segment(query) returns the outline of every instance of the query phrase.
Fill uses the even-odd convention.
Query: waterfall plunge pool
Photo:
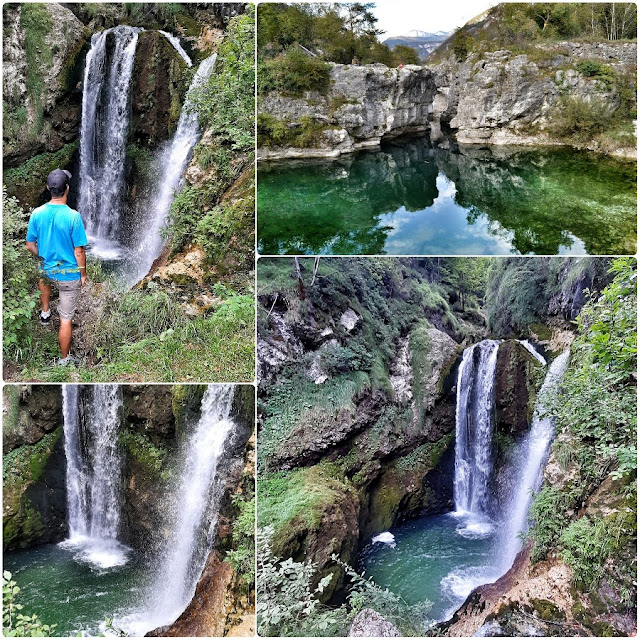
[[[419,518],[391,530],[394,538],[392,543],[377,542],[369,545],[362,551],[360,558],[361,569],[381,587],[401,596],[408,604],[416,604],[427,600],[433,603],[427,618],[421,622],[426,630],[431,624],[446,620],[453,614],[475,587],[495,581],[504,573],[495,564],[496,528],[489,522],[476,520],[467,514],[454,512],[446,514]]]
[[[423,138],[383,145],[380,150],[359,152],[331,160],[307,160],[263,162],[259,165],[258,196],[258,246],[260,254],[325,254],[468,255],[522,254],[614,255],[635,253],[637,196],[636,163],[564,148],[497,147],[492,149],[467,147],[454,151],[434,148]]]
[[[19,600],[29,614],[36,613],[45,624],[57,624],[54,634],[58,636],[74,636],[80,633],[87,636],[94,636],[105,632],[105,618],[115,618],[114,626],[118,627],[118,619],[139,607],[149,576],[148,568],[137,555],[130,553],[126,564],[104,568],[81,559],[76,548],[67,548],[63,542],[62,545],[51,544],[24,551],[5,553],[4,558],[4,569],[11,572],[21,588]]]

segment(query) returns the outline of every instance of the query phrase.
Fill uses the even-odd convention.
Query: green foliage
[[[609,129],[614,121],[614,115],[607,102],[602,99],[594,98],[587,100],[577,96],[562,96],[556,104],[556,110],[548,130],[555,136],[565,138],[578,142],[586,142]]]
[[[57,625],[46,625],[38,618],[36,614],[28,615],[21,613],[23,606],[18,601],[17,597],[20,592],[20,588],[12,577],[11,571],[4,571],[2,581],[3,603],[3,636],[8,637],[51,637]]]
[[[549,552],[556,546],[569,518],[567,511],[573,507],[576,497],[572,491],[550,486],[544,486],[535,497],[530,513],[532,524],[529,534],[533,541],[531,557],[534,562],[544,559]]]
[[[46,152],[32,157],[22,164],[4,171],[3,178],[8,194],[14,196],[23,193],[42,193],[46,188],[46,180],[49,173],[57,168],[63,168],[69,165],[72,157],[78,146],[78,141],[67,144],[55,152]],[[38,202],[30,202],[34,205],[41,204]]]
[[[20,488],[37,481],[43,473],[50,455],[61,436],[61,428],[43,436],[38,442],[32,445],[24,445],[13,450],[3,456],[3,484],[6,490],[10,488]]]
[[[258,573],[257,578],[257,601],[256,608],[258,632],[260,636],[333,636],[346,635],[349,614],[345,605],[335,609],[330,609],[320,604],[318,597],[331,582],[333,575],[328,575],[321,579],[315,589],[312,584],[316,569],[313,563],[304,563],[294,562],[292,558],[281,560],[275,557],[271,549],[272,527],[257,530]]]
[[[255,574],[255,511],[256,507],[255,496],[248,501],[243,495],[234,497],[234,506],[238,509],[239,513],[234,525],[232,537],[233,549],[227,552],[227,558],[232,564],[238,574],[246,590],[250,591],[254,588]]]
[[[254,10],[250,9],[248,13],[232,18],[225,32],[225,38],[219,48],[215,72],[211,74],[209,81],[200,88],[190,93],[188,97],[198,115],[203,126],[213,131],[219,143],[237,151],[248,153],[254,150],[254,85],[255,77],[254,54]]]
[[[402,65],[420,65],[420,59],[417,51],[412,47],[404,45],[396,45],[393,50],[393,57],[395,66]]]
[[[584,76],[589,77],[594,77],[598,76],[605,77],[613,75],[613,70],[609,65],[603,64],[596,60],[585,60],[580,62],[575,65],[577,70]]]
[[[25,244],[28,216],[21,208],[15,198],[7,196],[6,190],[3,185],[3,350],[5,355],[18,359],[33,343],[31,327],[38,298],[36,286],[38,279],[37,261],[25,248]]]
[[[618,560],[621,550],[627,545],[634,540],[636,533],[636,510],[627,507],[607,517],[598,518],[593,522],[589,517],[585,516],[573,522],[562,534],[560,539],[561,555],[562,560],[571,566],[573,573],[573,579],[580,588],[586,591],[590,591],[597,588],[600,582],[607,572],[607,560],[612,557]]]
[[[167,454],[167,450],[156,446],[146,435],[132,431],[126,430],[121,432],[119,439],[121,443],[128,451],[134,459],[145,467],[149,471],[155,475],[160,473],[163,467]],[[163,480],[167,477],[165,473]]]
[[[276,91],[284,94],[297,96],[301,95],[306,91],[315,91],[325,96],[330,86],[330,65],[319,58],[311,57],[297,49],[291,49],[273,58],[261,62],[258,69],[258,90],[261,95],[272,91]]]
[[[345,636],[354,617],[364,608],[371,608],[392,621],[407,635],[422,635],[420,623],[424,621],[431,606],[430,602],[423,602],[418,605],[410,606],[399,596],[375,584],[372,579],[367,579],[334,554],[332,559],[344,572],[350,583],[347,603],[334,607],[322,605],[318,599],[334,578],[333,572],[321,578],[314,589],[317,567],[312,563],[295,562],[292,558],[278,559],[272,550],[271,543],[274,536],[273,527],[258,528],[257,537],[258,560],[257,603],[258,633],[262,636],[330,636]]]
[[[469,53],[473,50],[474,42],[473,38],[466,31],[463,26],[456,31],[451,42],[452,50],[458,61],[465,61]]]
[[[302,116],[298,122],[290,123],[280,120],[269,114],[259,113],[257,121],[257,139],[259,147],[275,147],[279,146],[301,148],[310,148],[318,145],[322,138],[322,132],[331,127],[315,120],[310,116]]]

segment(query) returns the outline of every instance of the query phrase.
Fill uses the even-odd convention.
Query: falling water
[[[158,193],[149,209],[154,213],[146,226],[143,238],[138,248],[139,261],[138,280],[145,276],[161,249],[163,241],[160,232],[166,221],[176,191],[179,187],[192,150],[200,138],[200,132],[197,113],[191,111],[191,97],[194,91],[209,78],[214,68],[217,56],[214,54],[202,62],[197,70],[186,97],[176,131],[170,145],[163,154],[160,164],[163,172],[158,182]]]
[[[518,457],[519,472],[517,476],[519,484],[514,488],[506,522],[501,538],[499,558],[505,571],[509,568],[521,546],[520,534],[528,529],[528,514],[533,495],[539,490],[542,480],[542,471],[548,457],[550,447],[554,434],[554,422],[548,414],[548,407],[551,396],[555,394],[567,365],[570,353],[567,349],[551,363],[538,397],[530,430],[520,448],[521,453]]]
[[[455,469],[454,476],[454,499],[457,512],[470,513],[480,517],[487,516],[489,498],[488,483],[492,468],[492,457],[491,453],[494,422],[494,383],[499,341],[493,340],[485,340],[466,349],[458,373],[456,419]]]
[[[66,459],[66,466],[67,516],[70,538],[76,538],[87,533],[87,517],[88,509],[87,478],[88,474],[81,450],[79,424],[78,385],[66,384],[62,386],[64,429],[64,443]]]
[[[94,385],[87,389],[79,389],[77,385],[63,385],[63,400],[65,448],[68,469],[66,474],[69,538],[61,544],[78,552],[76,558],[103,569],[124,564],[127,560],[128,548],[118,542],[121,507],[121,460],[118,443],[118,432],[122,402],[121,388],[117,385]],[[83,394],[84,403],[79,402],[79,392]]]
[[[192,62],[188,55],[181,46],[180,41],[177,37],[165,31],[159,30],[159,31],[170,43],[184,60],[188,66],[188,67],[192,67]]]
[[[94,243],[93,252],[99,255],[103,252],[109,255],[116,251],[123,199],[126,144],[130,115],[130,87],[138,36],[142,29],[128,26],[118,26],[92,35],[90,50],[87,55],[84,79],[80,136],[79,209],[84,218],[88,234]]]
[[[538,361],[545,367],[547,363],[546,360],[535,348],[528,340],[519,340],[518,342],[528,350]]]
[[[127,617],[119,624],[135,635],[142,635],[151,629],[173,622],[185,609],[192,597],[216,530],[219,487],[216,483],[218,465],[234,425],[230,415],[233,393],[233,385],[210,385],[202,398],[200,421],[186,443],[180,476],[179,488],[175,496],[176,519],[167,539],[166,551],[160,562],[160,569],[151,587],[149,599],[145,609]]]

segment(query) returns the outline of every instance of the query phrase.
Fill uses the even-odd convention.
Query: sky
[[[381,41],[390,36],[406,35],[409,31],[418,30],[433,33],[440,31],[450,31],[462,25],[498,2],[497,0],[379,0],[375,2],[374,14],[378,19],[377,27],[387,32],[380,37]]]

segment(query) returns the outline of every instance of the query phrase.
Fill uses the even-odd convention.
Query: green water
[[[135,609],[140,605],[142,590],[148,577],[141,563],[132,556],[126,565],[107,569],[100,569],[76,560],[74,551],[62,549],[57,545],[48,545],[21,552],[4,554],[4,569],[10,571],[21,589],[17,601],[23,605],[23,613],[31,614],[36,613],[44,624],[57,624],[54,634],[58,636],[95,635],[103,632],[105,618],[113,618]]]
[[[421,621],[426,629],[430,623],[448,619],[463,602],[472,590],[479,585],[495,581],[504,572],[495,566],[496,531],[477,522],[469,522],[453,514],[418,519],[392,530],[395,540],[395,546],[379,542],[368,546],[363,552],[360,559],[362,567],[377,584],[401,596],[411,605],[426,601],[433,603],[428,615],[430,619]]]
[[[636,163],[611,159],[601,155],[566,149],[493,148],[485,149],[465,147],[456,152],[431,148],[426,140],[420,139],[342,157],[333,161],[315,160],[260,163],[258,176],[258,244],[260,254],[397,254],[401,255],[590,254],[634,254],[636,245]]]

